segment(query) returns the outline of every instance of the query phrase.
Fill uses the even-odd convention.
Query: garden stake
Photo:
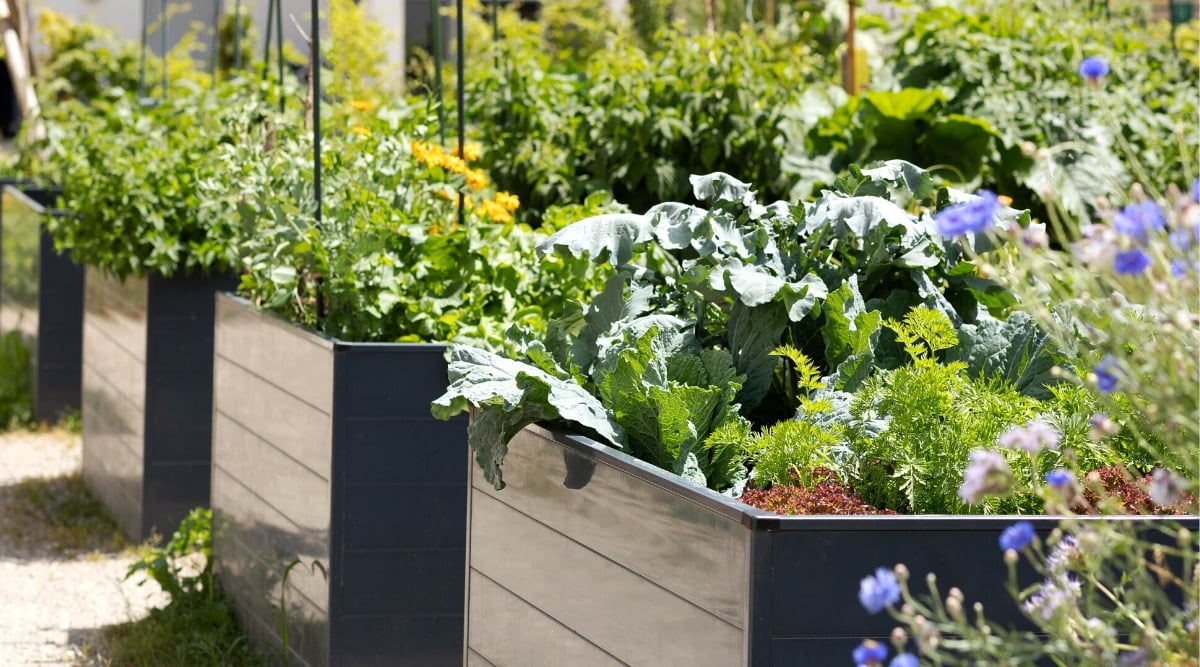
[[[316,224],[319,230],[322,219],[321,166],[321,130],[320,119],[321,89],[320,79],[319,0],[312,0],[311,5],[310,74],[310,89],[312,93],[313,142],[315,215]],[[315,287],[317,329],[324,317],[324,307],[321,292],[321,279],[317,277]]]
[[[457,42],[456,57],[457,83],[456,87],[457,119],[458,157],[464,160],[465,138],[465,117],[464,104],[465,96],[464,89],[465,31],[463,18],[464,8],[463,0],[456,0],[456,22]],[[458,199],[458,224],[460,228],[465,228],[465,217],[464,196],[460,191]],[[498,8],[498,0],[494,7]]]
[[[234,70],[240,70],[242,66],[241,47],[242,28],[241,21],[241,0],[235,0],[234,23],[234,44],[235,48],[234,61]]]
[[[220,19],[222,4],[221,0],[217,0],[214,4],[213,12],[212,33],[212,45],[210,51],[209,65],[210,83],[210,87],[215,89],[217,81],[217,69],[220,40]]]
[[[434,93],[437,99],[439,122],[439,144],[445,145],[445,127],[446,123],[444,107],[444,92],[442,70],[444,63],[443,57],[440,15],[440,0],[429,0],[430,4],[431,24],[431,40],[434,53],[435,70],[434,75]]]

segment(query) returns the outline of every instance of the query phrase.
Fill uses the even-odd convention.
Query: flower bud
[[[898,563],[894,568],[893,572],[897,579],[899,581],[903,582],[907,580],[909,576],[909,571],[903,563]]]
[[[951,595],[946,598],[945,603],[946,610],[950,617],[956,620],[962,620],[963,614],[962,601],[958,598]]]
[[[891,639],[898,651],[902,649],[907,642],[908,636],[906,629],[901,626],[896,626],[891,633]]]
[[[1019,555],[1017,551],[1013,549],[1007,549],[1004,553],[1004,561],[1007,565],[1011,566],[1015,566],[1019,560]]]
[[[1020,145],[1020,149],[1023,156],[1028,157],[1032,157],[1036,154],[1037,148],[1036,144],[1031,141],[1023,141]]]

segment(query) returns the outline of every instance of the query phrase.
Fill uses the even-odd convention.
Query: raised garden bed
[[[1014,519],[1003,516],[825,516],[781,517],[743,505],[590,440],[530,426],[512,439],[504,466],[505,489],[496,492],[473,463],[469,507],[467,621],[467,665],[663,665],[764,666],[849,664],[852,649],[868,636],[884,641],[895,624],[886,614],[868,616],[856,598],[860,580],[881,567],[903,561],[916,578],[935,571],[944,586],[959,585],[971,600],[983,601],[990,619],[1008,624],[1019,614],[1004,586],[1004,567],[997,537]],[[1040,531],[1049,531],[1058,520],[1036,516],[1030,519]]]
[[[352,343],[321,337],[274,316],[257,312],[244,300],[222,294],[217,298],[214,379],[212,504],[218,528],[213,551],[217,574],[252,636],[262,645],[282,647],[279,607],[284,607],[291,665],[415,666],[462,665],[464,554],[468,450],[465,417],[445,423],[430,417],[429,402],[446,389],[445,345]]]
[[[209,505],[211,456],[213,313],[214,292],[232,287],[236,281],[228,276],[164,278],[153,274],[143,279],[130,278],[120,281],[93,267],[87,267],[86,280],[83,349],[83,473],[85,481],[112,512],[123,532],[132,539],[142,540],[154,533],[169,535],[193,507]]]
[[[83,269],[66,255],[57,252],[42,223],[45,216],[61,214],[51,209],[58,191],[26,183],[6,185],[3,190],[3,214],[0,218],[0,238],[4,241],[0,259],[0,328],[4,333],[18,331],[30,353],[33,407],[33,416],[38,421],[51,422],[80,407],[83,301]]]

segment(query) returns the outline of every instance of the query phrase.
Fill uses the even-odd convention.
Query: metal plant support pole
[[[149,0],[143,0],[142,7],[141,42],[140,44],[138,92],[139,102],[146,102],[146,53],[148,46]],[[162,73],[161,80],[161,95],[166,98],[168,87],[167,56],[167,0],[161,0],[159,17],[160,43],[161,52],[160,56]]]
[[[220,41],[220,19],[223,2],[217,0],[213,6],[212,39],[209,62],[210,87],[215,89],[217,81],[218,60]]]
[[[445,145],[445,129],[446,121],[444,107],[444,86],[442,70],[444,64],[440,14],[441,0],[429,0],[430,4],[431,28],[431,39],[433,51],[435,68],[434,77],[434,94],[437,100],[439,120],[439,143]]]
[[[242,66],[242,55],[241,48],[242,32],[241,9],[241,0],[235,0],[234,23],[234,45],[235,49],[234,58],[234,70],[241,70]]]
[[[456,88],[457,116],[458,157],[464,160],[465,142],[465,87],[464,72],[465,50],[464,0],[456,0],[456,29],[457,33],[456,66],[457,84]],[[458,223],[460,228],[465,227],[465,216],[464,195],[460,192],[458,199]],[[496,11],[492,11],[495,17]]]
[[[141,37],[139,63],[139,71],[138,94],[139,100],[144,99],[146,94],[145,87],[145,72],[146,54],[148,35],[148,22],[149,0],[143,0],[142,5],[142,14]]]
[[[315,211],[315,218],[318,229],[321,225],[322,217],[321,154],[321,116],[320,109],[322,96],[320,78],[321,65],[319,0],[311,0],[311,38],[310,71],[312,93],[313,143]],[[324,307],[319,277],[316,284],[316,316],[318,328],[324,317]]]

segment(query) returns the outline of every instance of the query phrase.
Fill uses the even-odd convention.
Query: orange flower
[[[506,192],[497,192],[496,199],[497,203],[505,209],[509,211],[515,211],[520,206],[520,202],[518,196]]]
[[[371,130],[361,125],[355,125],[351,127],[351,131],[355,134],[366,137],[371,136]]]
[[[1013,200],[1011,197],[1004,195],[998,195],[997,199],[999,203],[1005,206],[1010,206],[1013,204]]]
[[[371,102],[364,100],[352,100],[350,104],[356,110],[365,112],[370,110],[374,106]]]
[[[487,187],[488,181],[486,174],[480,170],[468,170],[465,175],[467,185],[475,189],[482,189]]]
[[[436,163],[445,170],[454,173],[464,174],[468,168],[466,162],[456,156],[441,153],[437,158]]]

